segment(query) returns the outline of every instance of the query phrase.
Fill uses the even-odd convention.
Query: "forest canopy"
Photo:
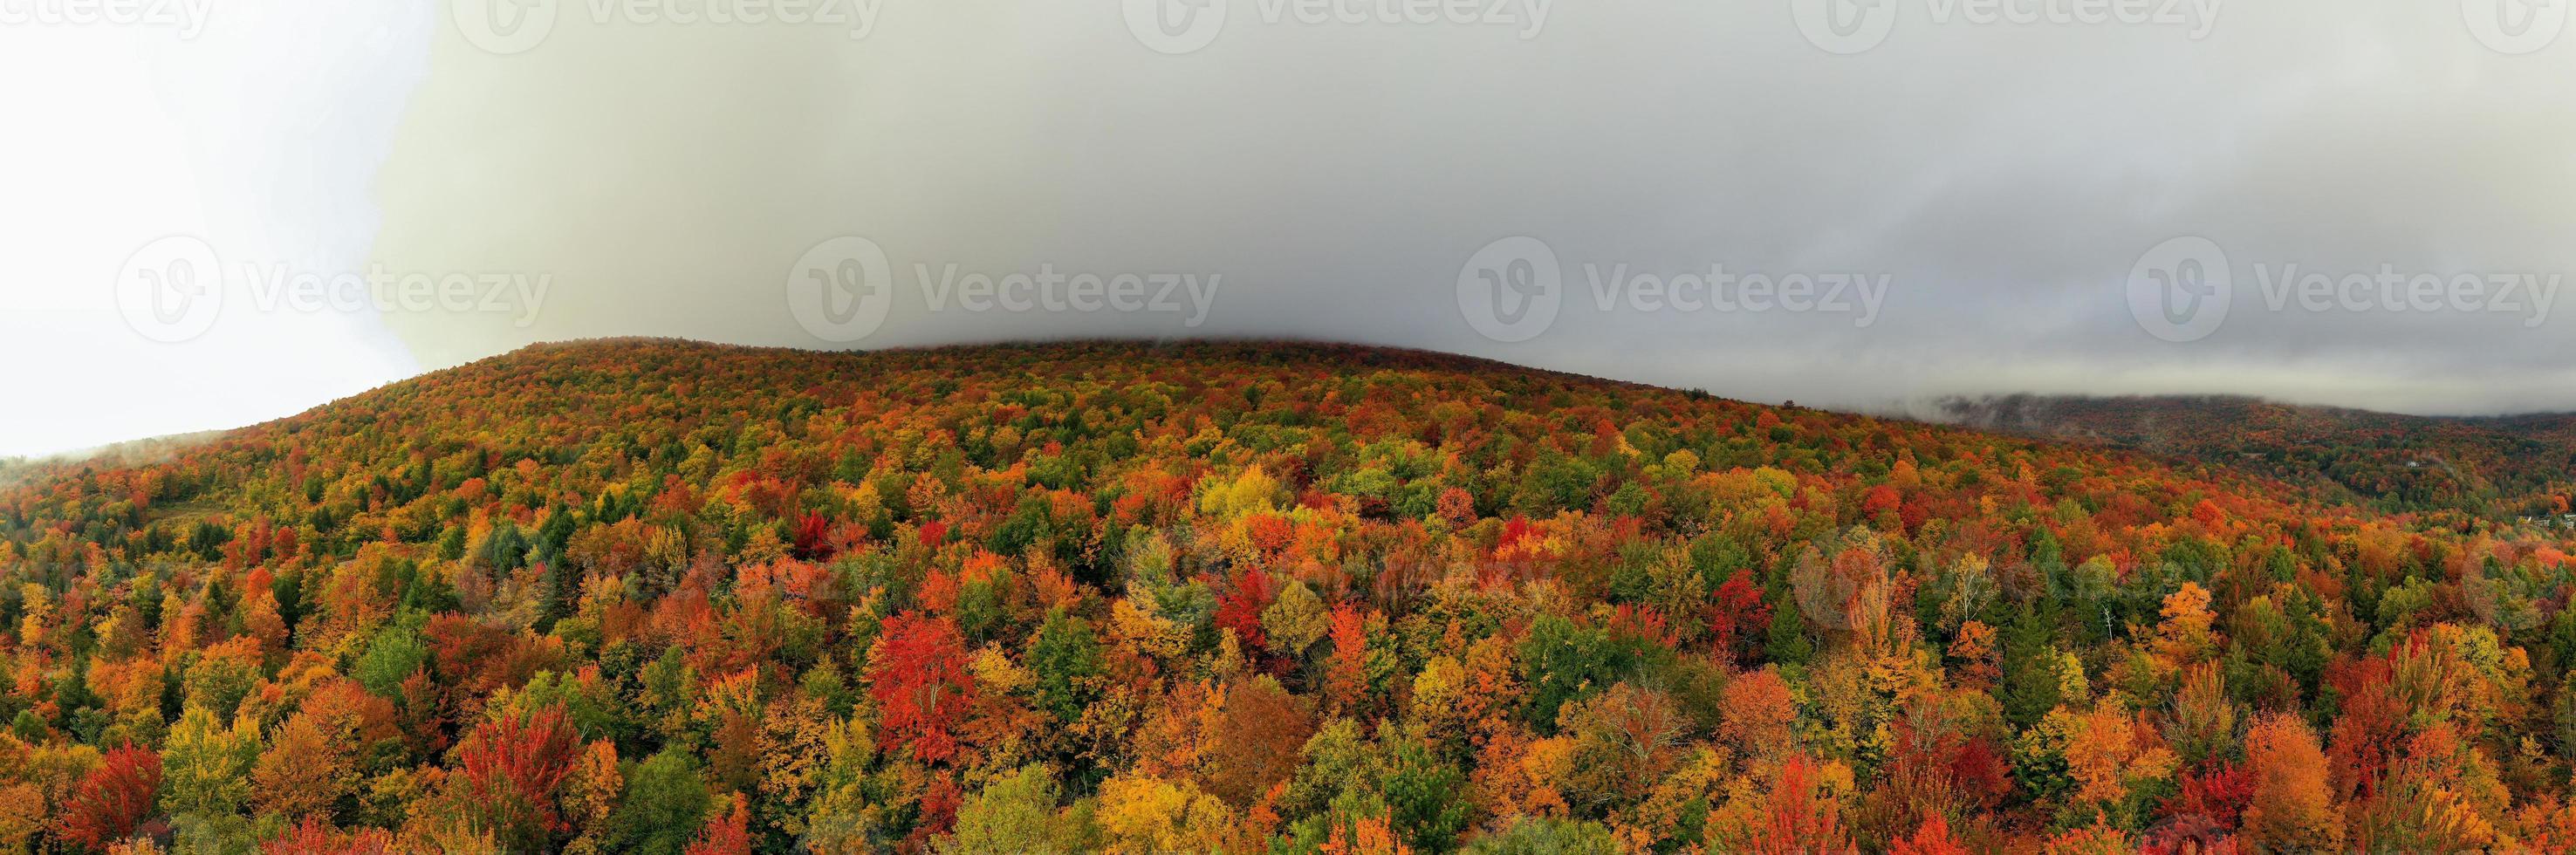
[[[1415,352],[1324,345],[1083,343],[836,354],[651,340],[533,347],[142,458],[18,465],[0,509],[0,849],[76,852],[1261,852],[2023,852],[2563,849],[2576,840],[2576,698],[2564,676],[2576,656],[2569,531],[2440,509],[2408,514],[2329,503],[2248,470],[1933,425],[1779,407]]]

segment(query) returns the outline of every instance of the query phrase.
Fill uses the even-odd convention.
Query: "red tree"
[[[1715,591],[1707,616],[1714,649],[1734,661],[1741,661],[1741,656],[1749,652],[1750,642],[1769,626],[1771,609],[1763,600],[1761,592],[1753,582],[1747,570],[1739,568],[1732,577]]]
[[[709,821],[696,839],[684,850],[684,855],[750,855],[751,846],[748,830],[749,819],[746,800],[738,794],[732,799],[730,811]]]
[[[1768,855],[1838,855],[1858,852],[1847,829],[1842,828],[1838,806],[1817,792],[1817,768],[1803,756],[1793,756],[1781,766],[1765,805],[1763,823],[1755,828],[1747,850]]]
[[[1232,630],[1247,653],[1267,650],[1265,633],[1260,621],[1260,615],[1271,603],[1275,596],[1268,574],[1259,568],[1246,568],[1237,577],[1232,591],[1220,598],[1214,621],[1219,628]]]
[[[1911,837],[1889,841],[1888,855],[1970,855],[1970,850],[1953,836],[1945,819],[1937,813],[1926,819]]]
[[[554,793],[570,771],[580,740],[558,709],[544,709],[528,715],[512,713],[478,726],[459,747],[462,780],[483,828],[492,831],[508,847],[539,850],[546,838],[569,827],[555,812]]]
[[[151,815],[162,776],[162,766],[159,754],[130,744],[106,753],[102,765],[84,777],[61,809],[60,832],[65,840],[99,851],[133,833],[146,817]]]
[[[885,621],[869,667],[870,695],[881,708],[881,743],[890,750],[908,745],[918,760],[937,763],[953,755],[957,746],[953,731],[972,700],[972,687],[966,671],[967,656],[959,630],[948,616],[930,617],[907,611]]]

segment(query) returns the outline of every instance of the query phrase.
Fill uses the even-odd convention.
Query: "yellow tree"
[[[264,812],[272,812],[299,819],[309,813],[329,811],[334,803],[356,786],[356,773],[346,738],[346,729],[308,711],[296,714],[277,730],[271,748],[262,754],[252,773],[256,805]]]
[[[2243,819],[2244,840],[2265,851],[2302,851],[2338,849],[2342,844],[2344,827],[2331,801],[2326,779],[2327,763],[2315,735],[2304,722],[2291,713],[2272,713],[2255,722],[2246,739],[2247,766],[2253,777],[2253,794]]]
[[[2164,599],[2161,611],[2163,620],[2153,644],[2155,654],[2167,674],[2202,661],[2219,648],[2223,638],[2212,630],[2216,614],[2210,609],[2211,593],[2192,582],[2185,581],[2177,591]]]
[[[1096,819],[1103,833],[1104,852],[1114,855],[1142,855],[1187,851],[1200,852],[1224,849],[1235,818],[1220,800],[1185,782],[1176,783],[1152,776],[1132,773],[1111,777],[1100,786]]]

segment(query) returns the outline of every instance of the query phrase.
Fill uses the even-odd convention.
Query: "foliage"
[[[2479,485],[2421,491],[2360,465],[2408,453],[2370,445],[2313,456],[2365,499],[2273,480],[2307,451],[2250,466],[1739,402],[1419,353],[1329,346],[1068,344],[839,355],[630,340],[537,347],[155,454],[19,466],[0,506],[0,850],[274,852],[1383,852],[2556,851],[2574,841],[2576,534],[2495,511],[2562,502],[2545,426],[2504,425],[2540,447],[2437,434]],[[2240,437],[2202,423],[2212,449],[2286,442],[2264,421]]]

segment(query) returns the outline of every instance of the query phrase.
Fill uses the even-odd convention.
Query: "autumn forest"
[[[2534,492],[2474,502],[2349,502],[2210,455],[2179,456],[1718,398],[1418,352],[1329,345],[1081,343],[837,354],[624,339],[540,346],[395,384],[291,418],[149,450],[12,467],[0,479],[0,851],[131,853],[1619,853],[2157,853],[2563,851],[2576,845],[2576,571],[2564,472],[2479,480]]]

